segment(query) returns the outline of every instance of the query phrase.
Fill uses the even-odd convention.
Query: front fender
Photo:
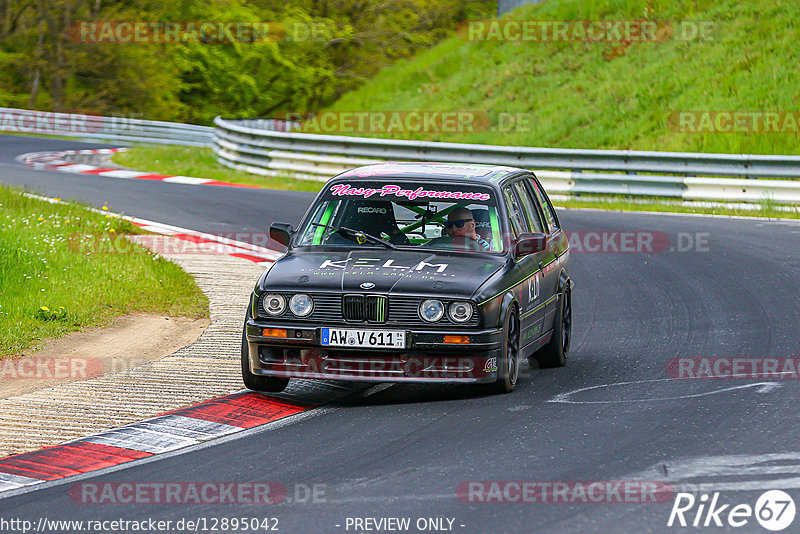
[[[519,304],[517,301],[516,296],[510,291],[504,295],[502,299],[499,320],[499,325],[504,325],[506,317],[513,305],[515,305],[518,310],[519,308]]]
[[[574,283],[568,275],[566,270],[562,269],[559,275],[559,279],[558,284],[557,291],[560,296],[565,290],[572,290],[574,286]]]
[[[479,305],[483,318],[483,326],[487,328],[494,327],[499,328],[503,326],[507,312],[513,303],[519,308],[519,305],[513,292],[508,291],[501,297],[497,297],[488,302]]]

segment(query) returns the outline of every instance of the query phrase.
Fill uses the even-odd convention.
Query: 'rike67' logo
[[[698,499],[691,493],[678,493],[672,508],[667,525],[671,527],[675,523],[683,527],[714,526],[721,527],[725,525],[736,528],[747,525],[753,515],[762,527],[771,531],[781,531],[791,525],[794,520],[796,512],[794,500],[786,492],[779,490],[771,490],[762,494],[757,500],[754,507],[747,504],[719,504],[720,493],[716,492],[709,498],[709,494],[702,494]],[[690,525],[685,515],[689,516]],[[696,512],[691,511],[697,506]]]

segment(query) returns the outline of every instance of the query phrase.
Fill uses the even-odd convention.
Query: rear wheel
[[[565,289],[559,301],[559,307],[558,314],[554,321],[553,331],[551,339],[545,346],[530,357],[531,360],[535,360],[540,368],[552,368],[564,366],[568,356],[571,340],[572,315],[571,312],[571,290]]]
[[[516,385],[519,374],[520,362],[519,339],[519,320],[515,308],[512,307],[507,314],[504,324],[503,330],[505,334],[502,353],[498,362],[498,374],[497,381],[491,385],[494,392],[501,393],[508,393],[514,390]]]
[[[241,356],[241,365],[243,381],[246,388],[254,391],[265,392],[280,392],[285,389],[290,379],[274,377],[268,377],[256,375],[250,371],[249,358],[249,350],[246,335],[246,325],[243,330]]]

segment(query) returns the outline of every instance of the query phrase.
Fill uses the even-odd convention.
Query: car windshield
[[[398,248],[410,247],[424,249],[497,253],[503,251],[500,222],[494,193],[491,188],[457,183],[400,182],[387,180],[386,182],[348,184],[340,183],[330,185],[311,211],[311,215],[297,234],[295,246],[315,246],[338,245],[374,247],[381,244],[373,238],[378,238]]]

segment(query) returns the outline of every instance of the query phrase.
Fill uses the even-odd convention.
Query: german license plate
[[[405,331],[399,331],[375,330],[355,329],[321,328],[321,345],[358,348],[405,348]]]

